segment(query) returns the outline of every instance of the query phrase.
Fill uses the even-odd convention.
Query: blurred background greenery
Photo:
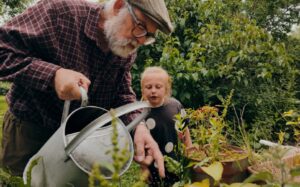
[[[300,5],[299,0],[231,0],[227,1],[217,0],[200,1],[196,0],[166,0],[175,29],[174,33],[168,36],[159,34],[156,43],[152,45],[141,47],[138,52],[138,58],[132,69],[133,87],[140,99],[140,73],[148,66],[159,65],[166,69],[173,79],[173,96],[180,100],[186,108],[197,108],[204,105],[220,105],[231,90],[235,90],[226,118],[229,124],[226,130],[228,136],[234,135],[231,141],[237,141],[242,139],[240,134],[235,132],[238,127],[237,118],[243,118],[246,130],[249,135],[251,145],[256,149],[260,148],[259,139],[266,139],[277,142],[279,132],[286,132],[284,138],[286,143],[295,144],[292,128],[286,125],[287,119],[282,115],[285,111],[292,110],[300,111]],[[31,0],[2,0],[0,4],[0,24],[4,23],[9,19],[21,12],[35,1]],[[139,170],[134,164],[125,180],[133,180]],[[4,95],[11,85],[6,82],[0,82],[0,95]],[[6,108],[5,99],[1,97],[0,115],[1,119]]]

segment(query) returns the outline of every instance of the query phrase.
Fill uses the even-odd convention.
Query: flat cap
[[[173,27],[171,23],[167,8],[165,3],[164,0],[126,0],[129,4],[141,10],[142,12],[143,13],[156,23],[158,24],[158,29],[167,34],[169,34],[173,31]]]

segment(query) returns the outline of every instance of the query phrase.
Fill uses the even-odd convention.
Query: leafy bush
[[[10,87],[11,84],[7,82],[0,82],[0,95],[5,95],[8,91]]]
[[[257,133],[256,140],[261,138],[274,139],[273,135],[281,129],[284,122],[281,115],[286,109],[294,107],[295,95],[295,79],[297,72],[294,60],[288,53],[284,44],[276,41],[272,37],[266,30],[257,26],[254,20],[250,20],[244,11],[241,2],[229,1],[230,2],[216,1],[170,0],[168,5],[175,24],[175,32],[170,36],[159,36],[157,43],[150,47],[141,48],[137,65],[134,68],[135,89],[139,94],[138,77],[146,61],[146,66],[155,65],[160,65],[167,69],[173,79],[173,95],[177,98],[187,107],[197,108],[206,104],[213,105],[218,105],[225,95],[234,88],[235,92],[232,101],[238,112],[247,105],[244,115],[246,130],[253,133]],[[232,109],[227,116],[229,120],[233,121],[234,117]]]

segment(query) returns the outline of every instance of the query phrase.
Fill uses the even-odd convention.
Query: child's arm
[[[182,131],[177,131],[179,140],[187,147],[191,147],[192,146],[192,142],[189,129],[187,127]]]
[[[184,134],[183,139],[183,143],[184,143],[186,147],[191,147],[192,146],[192,142],[190,134],[189,128],[185,128],[184,133],[183,131]]]

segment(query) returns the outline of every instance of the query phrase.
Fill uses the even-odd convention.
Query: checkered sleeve
[[[117,105],[119,105],[119,106],[136,101],[136,96],[131,86],[131,74],[128,70],[124,75],[122,82],[119,87],[118,96],[119,97],[118,101],[123,101]],[[123,118],[126,124],[127,124],[134,119],[139,112],[139,110],[128,115],[127,114],[125,119]]]
[[[46,49],[41,47],[53,43],[52,38],[54,26],[51,18],[54,12],[48,9],[45,4],[40,3],[28,9],[23,13],[15,17],[0,28],[0,80],[14,81],[17,85],[19,83],[33,88],[46,91],[53,83],[53,80],[56,70],[60,68],[58,65],[40,59],[39,56]]]

